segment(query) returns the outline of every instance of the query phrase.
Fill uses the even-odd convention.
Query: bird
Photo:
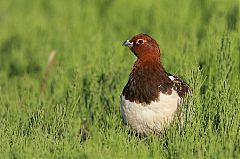
[[[165,69],[162,64],[160,60],[160,49],[157,41],[150,36],[146,34],[137,34],[130,39],[125,41],[122,45],[128,47],[131,51],[137,58],[133,66],[127,83],[124,88],[120,97],[120,110],[123,121],[129,125],[138,134],[142,134],[146,135],[153,134],[161,135],[165,129],[174,119],[174,118],[179,111],[184,99],[190,92],[191,88],[184,80],[165,71]]]

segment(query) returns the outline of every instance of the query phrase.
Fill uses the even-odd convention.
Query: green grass
[[[240,0],[193,0],[173,1],[165,0],[157,1],[153,0],[139,1],[122,0],[117,1],[105,0],[71,0],[67,1],[59,0],[0,0],[0,158],[218,158],[240,158],[240,72]],[[178,122],[174,122],[166,131],[165,136],[160,138],[153,136],[142,138],[137,137],[127,125],[123,125],[119,110],[119,96],[128,79],[135,57],[127,48],[121,46],[122,42],[134,35],[142,32],[150,34],[159,42],[162,54],[162,61],[167,71],[182,77],[192,86],[193,93],[183,106],[186,120],[182,129],[179,129]],[[56,64],[52,65],[42,93],[40,93],[40,86],[43,79],[49,54],[52,50],[56,50]]]

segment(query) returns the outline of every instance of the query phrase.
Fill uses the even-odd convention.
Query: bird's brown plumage
[[[134,64],[133,68],[128,81],[126,85],[123,90],[122,94],[124,95],[126,100],[133,102],[149,104],[153,101],[159,100],[159,94],[160,92],[171,95],[173,87],[177,91],[180,97],[183,97],[189,90],[189,86],[184,81],[179,78],[175,78],[175,80],[171,80],[168,73],[165,70],[160,61],[160,49],[158,44],[153,38],[146,34],[139,34],[130,39],[123,44],[129,46],[130,50],[137,56],[137,60]]]

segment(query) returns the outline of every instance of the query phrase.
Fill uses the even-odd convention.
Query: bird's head
[[[145,34],[140,34],[133,36],[130,40],[126,40],[123,44],[124,46],[128,46],[133,53],[140,59],[148,57],[160,58],[160,51],[158,43],[151,37],[149,35]]]

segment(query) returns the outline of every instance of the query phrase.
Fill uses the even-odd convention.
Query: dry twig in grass
[[[56,51],[54,49],[53,52],[52,50],[50,54],[49,54],[47,66],[44,73],[44,77],[41,82],[40,87],[40,91],[41,95],[43,93],[46,86],[46,85],[49,75],[50,70],[53,65],[57,63],[57,61],[55,59],[56,55]]]

